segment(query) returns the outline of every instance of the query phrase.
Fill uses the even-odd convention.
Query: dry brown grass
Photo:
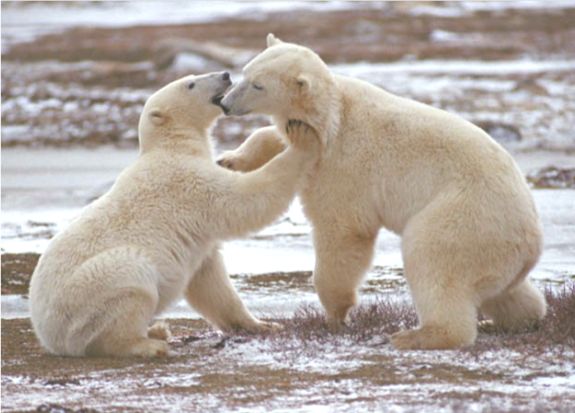
[[[568,188],[575,189],[575,167],[567,168],[569,167],[562,168],[553,166],[549,166],[538,170],[532,171],[527,177],[528,182],[535,188]]]
[[[362,305],[353,310],[346,326],[336,331],[331,330],[325,322],[323,309],[308,305],[301,306],[292,317],[278,320],[285,326],[281,331],[250,336],[240,334],[240,340],[255,338],[269,339],[280,344],[294,339],[302,345],[337,341],[343,339],[359,343],[371,343],[379,345],[387,343],[389,335],[403,329],[414,328],[417,324],[417,318],[413,307],[407,302],[385,297],[378,299],[371,303]],[[533,354],[550,350],[562,353],[575,348],[575,283],[570,283],[557,290],[545,290],[548,304],[548,314],[538,327],[518,332],[509,332],[497,330],[490,332],[480,332],[476,344],[464,350],[475,354],[507,348],[527,354]]]
[[[408,303],[401,301],[393,301],[389,299],[380,298],[371,303],[359,306],[350,313],[349,320],[345,326],[336,330],[330,329],[326,324],[323,310],[310,305],[301,306],[292,317],[281,321],[284,326],[284,330],[275,334],[279,338],[295,338],[302,342],[313,341],[323,342],[342,338],[360,342],[378,339],[380,344],[387,342],[387,335],[395,332],[403,328],[409,328],[415,326],[417,322],[415,311]]]

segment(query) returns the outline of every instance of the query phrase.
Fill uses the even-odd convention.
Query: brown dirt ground
[[[39,254],[34,253],[14,254],[8,254],[10,253],[1,255],[1,291],[2,295],[7,294],[27,294],[30,277],[35,268],[39,258]]]
[[[390,348],[384,335],[415,324],[413,309],[400,305],[381,302],[359,308],[352,316],[349,328],[341,332],[331,332],[326,329],[318,310],[302,308],[290,320],[276,320],[284,323],[285,331],[271,334],[222,336],[210,329],[205,322],[196,320],[169,320],[173,336],[171,340],[172,356],[164,359],[67,358],[48,355],[42,350],[34,336],[29,319],[2,320],[2,409],[8,411],[77,411],[90,408],[96,411],[170,411],[170,403],[177,403],[183,411],[197,412],[257,408],[300,408],[304,406],[338,404],[344,412],[359,406],[365,411],[382,408],[383,401],[400,405],[409,412],[428,406],[435,408],[448,407],[454,412],[468,411],[470,404],[477,403],[493,412],[507,411],[520,412],[547,411],[568,412],[575,404],[575,395],[553,391],[540,397],[539,402],[530,401],[529,391],[516,393],[513,389],[552,375],[564,377],[563,367],[575,363],[572,347],[575,332],[572,328],[566,341],[558,341],[557,330],[567,330],[567,310],[572,307],[575,289],[571,293],[550,301],[551,310],[550,326],[542,330],[511,335],[501,333],[481,334],[473,348],[452,352],[398,352]],[[509,403],[519,408],[508,409]]]

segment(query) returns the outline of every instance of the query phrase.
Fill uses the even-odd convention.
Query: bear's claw
[[[304,122],[298,120],[290,119],[287,123],[285,129],[287,137],[294,146],[307,151],[312,149],[319,141],[314,129],[310,126]]]
[[[216,162],[218,165],[224,168],[235,171],[242,171],[246,170],[246,163],[237,155],[232,151],[227,151],[229,152],[224,152],[221,156]]]

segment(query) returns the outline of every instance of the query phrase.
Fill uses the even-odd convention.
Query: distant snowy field
[[[2,6],[2,48],[8,46],[12,43],[32,40],[41,35],[60,32],[77,26],[112,27],[120,27],[140,25],[154,25],[196,23],[232,18],[254,19],[254,16],[263,16],[267,13],[303,9],[323,11],[352,9],[359,7],[382,8],[386,7],[385,2],[317,1],[197,1],[171,0],[167,8],[166,2],[156,1],[105,2],[83,2],[51,4],[43,4],[39,2],[28,4],[11,4],[4,2]],[[409,11],[414,15],[432,15],[454,17],[480,10],[533,9],[560,9],[574,6],[571,0],[522,0],[518,1],[461,1],[435,5],[431,2],[414,7]]]
[[[168,3],[160,1],[138,1],[84,2],[52,4],[43,4],[39,2],[34,4],[2,5],[2,48],[8,46],[12,43],[30,41],[42,35],[61,32],[71,28],[81,26],[104,27],[121,27],[141,25],[155,25],[197,23],[232,18],[240,18],[252,19],[256,16],[272,12],[278,12],[299,9],[321,10],[325,11],[358,7],[351,2],[340,1],[320,2],[292,1],[259,2],[254,1],[172,1]]]

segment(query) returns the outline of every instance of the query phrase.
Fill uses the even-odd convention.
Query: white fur
[[[538,260],[542,246],[542,233],[530,191],[521,173],[509,154],[481,129],[453,114],[389,93],[366,82],[343,76],[333,75],[317,55],[305,47],[282,42],[271,34],[268,38],[268,48],[244,68],[244,80],[225,96],[221,104],[232,114],[255,112],[271,115],[280,129],[287,119],[301,119],[319,132],[323,148],[317,169],[307,176],[300,193],[306,215],[312,221],[316,254],[315,285],[331,325],[341,324],[356,301],[356,291],[371,263],[378,231],[383,227],[401,235],[405,271],[420,321],[420,328],[395,334],[391,340],[397,348],[451,348],[471,344],[475,341],[477,311],[481,309],[502,327],[519,328],[542,319],[546,311],[543,295],[534,289],[525,277]],[[262,164],[275,155],[269,151],[273,141],[281,143],[281,137],[270,128],[251,137],[235,152],[226,153],[219,162],[233,169],[247,170]]]
[[[40,261],[32,277],[30,291],[31,316],[34,329],[41,343],[49,352],[60,355],[160,356],[169,352],[165,340],[169,335],[164,326],[155,326],[148,332],[148,326],[154,317],[185,292],[188,302],[215,326],[223,330],[245,329],[250,331],[277,327],[256,319],[247,311],[229,280],[219,252],[219,241],[242,236],[269,224],[286,209],[294,195],[301,172],[319,150],[312,130],[302,125],[291,128],[287,134],[294,144],[264,167],[246,174],[230,171],[213,164],[208,129],[222,110],[210,102],[214,95],[223,94],[230,82],[219,73],[196,77],[190,76],[171,83],[150,97],[144,108],[139,127],[141,152],[138,160],[121,174],[111,190],[86,208],[68,228],[53,239]]]

